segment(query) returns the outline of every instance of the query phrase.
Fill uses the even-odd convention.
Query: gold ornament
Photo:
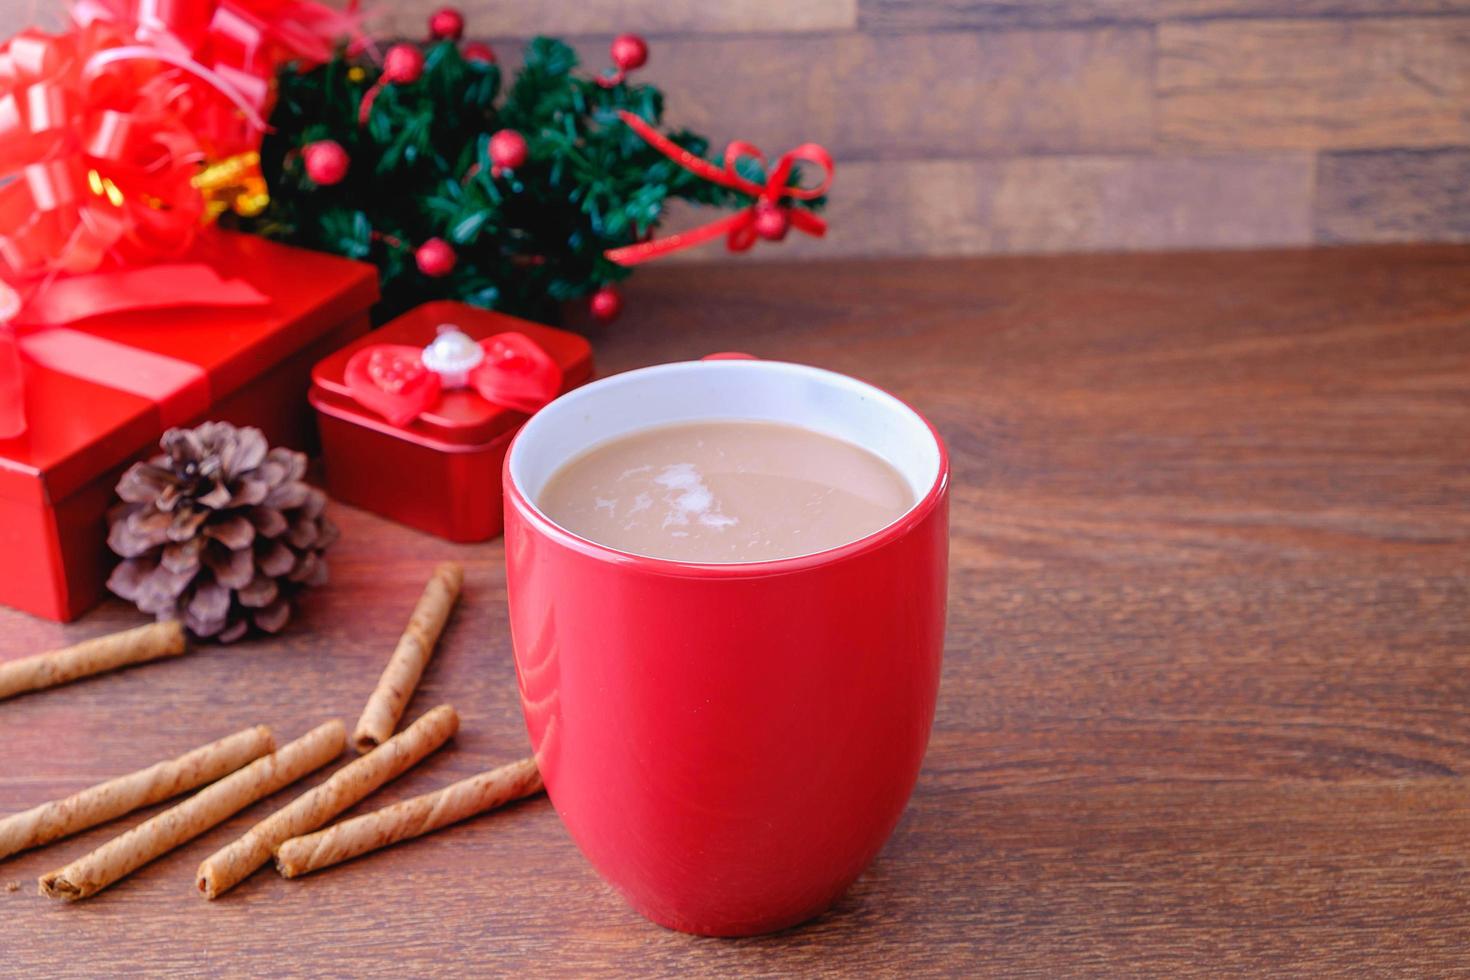
[[[204,166],[191,180],[192,185],[200,192],[205,204],[205,222],[211,222],[228,210],[242,217],[252,217],[261,213],[269,203],[270,198],[265,180],[260,170],[258,152],[247,151]]]

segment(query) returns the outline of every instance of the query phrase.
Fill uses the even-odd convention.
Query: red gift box
[[[63,622],[74,618],[100,598],[112,557],[106,548],[106,516],[120,473],[131,463],[156,451],[158,438],[167,426],[213,419],[260,427],[272,444],[307,449],[313,429],[305,397],[313,362],[370,329],[368,310],[377,298],[376,271],[370,265],[280,245],[256,237],[219,232],[205,235],[181,262],[204,264],[225,280],[243,280],[265,297],[264,305],[180,307],[107,313],[57,326],[23,328],[19,336],[27,429],[16,438],[0,439],[0,603]]]
[[[592,375],[591,345],[578,335],[455,302],[442,301],[424,304],[325,359],[313,369],[310,402],[317,410],[329,494],[336,499],[459,543],[483,541],[500,534],[503,524],[501,466],[511,438],[528,417],[525,413],[493,404],[471,388],[443,391],[436,405],[401,427],[356,401],[346,381],[347,363],[357,351],[374,344],[396,344],[422,348],[433,342],[441,326],[452,325],[476,342],[507,331],[523,334],[542,348],[562,370],[561,392],[585,383]]]

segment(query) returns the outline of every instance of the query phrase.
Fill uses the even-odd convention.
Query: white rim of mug
[[[935,475],[927,490],[893,521],[861,537],[824,550],[776,559],[747,562],[690,562],[620,550],[576,534],[552,520],[521,487],[515,469],[517,451],[528,437],[534,439],[540,413],[532,417],[516,434],[505,456],[504,473],[508,505],[518,506],[523,516],[544,534],[577,551],[619,565],[636,566],[658,573],[699,577],[752,577],[790,573],[837,562],[881,546],[921,523],[943,498],[949,484],[949,461],[946,445],[931,422],[906,402],[868,382],[835,371],[797,363],[753,358],[671,362],[632,370],[590,382],[560,396],[547,406],[573,404],[611,386],[642,383],[648,377],[676,370],[778,370],[811,375],[827,381],[859,386],[869,395],[918,420],[931,439],[938,457]],[[641,429],[635,428],[607,438],[613,439]],[[670,424],[698,419],[670,420]]]

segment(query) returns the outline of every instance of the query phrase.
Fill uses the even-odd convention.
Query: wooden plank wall
[[[716,139],[746,138],[774,153],[811,139],[827,146],[839,161],[828,240],[756,250],[763,257],[1242,247],[1308,243],[1470,239],[1470,0],[543,0],[464,0],[471,34],[491,39],[504,61],[513,65],[522,39],[546,32],[572,39],[590,68],[604,67],[609,38],[626,29],[647,35],[653,52],[643,78],[665,87],[669,121],[688,125]],[[384,3],[386,32],[417,36],[438,0]],[[0,25],[14,31],[38,0],[0,0]]]
[[[605,66],[608,38],[623,30],[643,32],[653,48],[644,77],[666,88],[668,116],[722,141],[743,137],[774,153],[810,139],[828,146],[839,160],[828,239],[756,250],[762,259],[845,254],[932,254],[1260,246],[1333,242],[1470,239],[1470,0],[545,0],[466,0],[470,28],[513,61],[518,39],[543,31],[573,38],[589,66]],[[397,4],[394,28],[418,34],[432,0]]]

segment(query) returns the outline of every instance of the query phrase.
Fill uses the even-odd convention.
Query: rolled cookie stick
[[[353,744],[360,753],[367,753],[391,737],[420,679],[462,587],[463,571],[458,563],[446,562],[438,565],[425,588],[393,653],[366,705],[353,733]]]
[[[69,647],[0,663],[0,699],[57,685],[97,673],[185,652],[185,640],[182,626],[177,620],[151,624],[87,640]]]
[[[213,781],[274,750],[271,730],[262,724],[215,741],[177,757],[87,788],[63,799],[49,802],[0,820],[0,858],[59,839]]]
[[[342,767],[329,778],[254,826],[243,836],[212,855],[201,864],[196,875],[197,886],[206,898],[215,899],[269,861],[276,847],[288,839],[313,831],[387,782],[399,776],[445,742],[457,731],[459,720],[455,710],[447,704],[436,707],[375,750]]]
[[[39,883],[42,894],[71,901],[89,897],[157,857],[199,835],[250,804],[282,788],[339,756],[345,746],[346,732],[342,722],[333,720],[212,784],[172,808],[148,820],[65,867],[41,876]]]
[[[534,758],[529,758],[480,774],[437,790],[343,822],[321,831],[285,841],[276,849],[276,867],[283,876],[291,879],[402,841],[417,837],[540,791],[544,787]]]

